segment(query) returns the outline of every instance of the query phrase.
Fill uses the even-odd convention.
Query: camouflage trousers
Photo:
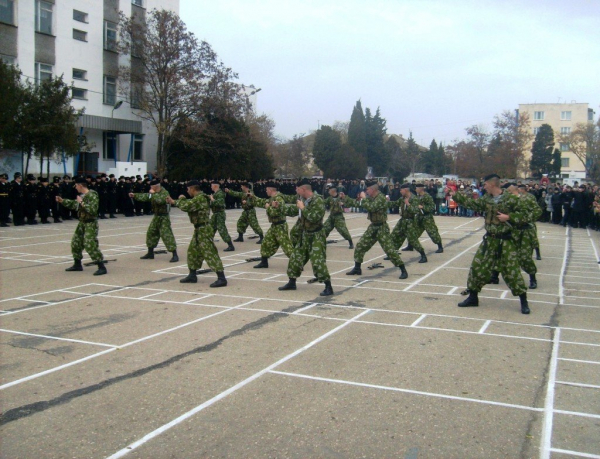
[[[383,223],[381,224],[370,224],[366,231],[362,236],[355,249],[354,254],[354,261],[358,263],[362,263],[366,252],[371,249],[374,244],[378,242],[392,263],[397,267],[404,265],[400,255],[394,247],[390,233],[388,223]]]
[[[432,215],[426,215],[421,218],[418,223],[418,233],[417,240],[421,235],[425,230],[434,244],[438,245],[443,244],[436,224]]]
[[[299,278],[306,263],[310,260],[313,270],[314,276],[321,282],[328,281],[330,277],[326,263],[326,236],[323,229],[314,233],[302,232],[300,238],[300,242],[294,247],[290,257],[287,270],[287,274],[289,278]]]
[[[468,277],[467,286],[470,291],[476,292],[480,292],[483,286],[489,283],[492,269],[501,273],[504,280],[510,289],[513,295],[517,296],[527,291],[521,272],[519,264],[518,249],[515,243],[512,239],[505,240],[494,238],[484,237],[484,241],[480,245],[471,265]]]
[[[208,264],[209,268],[216,272],[221,272],[224,268],[216,247],[213,241],[213,236],[212,227],[208,225],[206,225],[195,228],[193,236],[188,247],[187,258],[188,268],[191,270],[197,270],[201,268],[204,261]]]
[[[261,257],[266,257],[268,258],[274,255],[280,246],[287,257],[290,257],[293,249],[288,233],[288,228],[287,223],[277,225],[273,224],[266,233],[261,247]]]
[[[83,248],[87,252],[91,259],[95,262],[103,261],[103,256],[99,249],[98,236],[99,227],[97,221],[87,223],[79,222],[76,228],[71,241],[71,251],[74,260],[81,260],[83,257]]]
[[[534,245],[537,240],[537,233],[535,229],[531,228],[532,229],[516,230],[513,235],[518,249],[520,267],[529,275],[533,275],[537,273],[537,268],[532,256],[535,247]]]
[[[170,219],[168,215],[162,216],[154,215],[147,231],[146,240],[146,244],[148,248],[155,248],[161,238],[168,251],[175,251],[177,247],[174,235],[172,231]]]
[[[302,230],[298,219],[290,231],[289,236],[292,246],[296,246],[299,243]]]
[[[539,242],[537,234],[537,228],[536,223],[532,223],[533,227],[532,238],[532,249],[539,248]]]
[[[255,233],[259,235],[263,235],[263,231],[258,222],[255,209],[253,208],[248,210],[243,210],[241,215],[237,222],[237,232],[244,235],[249,225]]]
[[[347,228],[345,221],[344,214],[339,214],[335,215],[331,213],[324,224],[325,237],[329,236],[334,227],[344,239],[348,241],[352,240],[351,236]]]
[[[212,228],[213,232],[213,238],[217,231],[224,242],[228,244],[232,241],[227,229],[225,221],[226,217],[225,211],[220,211],[212,214],[210,220],[210,224]]]
[[[406,239],[413,248],[419,252],[424,251],[419,241],[420,229],[414,220],[403,218],[398,221],[391,234],[394,250],[398,250],[402,245]]]

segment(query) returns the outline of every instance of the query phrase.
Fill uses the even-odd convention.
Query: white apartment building
[[[528,163],[531,157],[531,148],[536,135],[539,129],[543,124],[547,124],[551,126],[554,132],[555,140],[555,148],[559,148],[561,152],[561,178],[566,179],[585,179],[586,174],[584,165],[570,150],[569,144],[560,142],[560,136],[570,134],[575,129],[577,124],[582,123],[594,122],[594,111],[590,108],[588,103],[573,103],[561,103],[519,104],[518,114],[520,115],[525,113],[529,115],[533,137],[525,152],[525,157]],[[529,174],[528,170],[525,174]]]
[[[154,9],[167,9],[179,14],[179,0],[0,0],[0,57],[5,61],[19,66],[24,76],[38,80],[63,75],[64,82],[73,84],[73,106],[77,109],[85,108],[85,113],[78,121],[80,133],[86,136],[87,142],[94,145],[91,151],[65,160],[63,164],[52,164],[51,173],[92,174],[104,172],[115,167],[117,162],[146,162],[149,172],[156,168],[157,135],[151,124],[140,119],[127,100],[119,94],[118,66],[130,65],[129,56],[121,56],[115,51],[118,38],[117,28],[120,10],[124,15],[143,18],[147,11]],[[32,173],[39,172],[39,165],[34,160],[29,169]]]

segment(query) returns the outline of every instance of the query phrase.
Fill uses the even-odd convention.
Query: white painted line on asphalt
[[[597,419],[600,419],[600,415],[599,414],[585,413],[581,412],[577,412],[562,410],[554,410],[554,413],[563,414],[581,417],[585,417]]]
[[[53,336],[46,335],[36,334],[5,329],[0,329],[0,332],[3,332],[13,334],[28,336],[36,337],[53,340],[64,341],[76,343],[93,345],[112,348],[118,346],[114,345],[87,341],[74,339],[64,338]]]
[[[423,314],[411,324],[410,327],[415,327],[423,320],[427,317],[427,314]]]
[[[193,299],[182,302],[182,304],[189,304],[199,300],[205,299],[216,295],[214,294],[200,294],[202,293],[198,294],[197,293],[198,297],[197,298],[193,298]]]
[[[595,385],[579,383],[566,381],[556,381],[556,384],[566,385],[568,386],[581,387],[597,389],[600,389],[600,385]]]
[[[560,334],[561,330],[558,326],[554,331],[553,346],[550,361],[550,365],[548,373],[548,381],[546,391],[546,395],[544,407],[544,414],[540,450],[540,459],[550,459],[552,442],[553,416],[556,378],[558,363],[558,355],[560,340]]]
[[[600,258],[593,239],[589,230],[588,228],[587,231],[588,237],[590,237],[590,240],[597,264],[598,269],[600,269]]]
[[[350,288],[356,288],[366,283],[370,282],[371,281],[367,279],[367,280],[360,281],[360,282],[350,286]]]
[[[491,320],[487,320],[482,326],[478,332],[478,334],[483,334],[491,323],[492,322]]]
[[[599,364],[600,366],[600,361],[594,361],[584,360],[574,359],[564,358],[560,358],[557,360],[575,362],[579,363],[594,364]]]
[[[500,299],[505,299],[509,293],[509,291],[508,290],[504,290],[500,296]]]
[[[21,383],[35,379],[40,377],[69,367],[86,361],[106,354],[114,351],[119,348],[114,347],[86,357],[71,362],[60,366],[52,368],[48,370],[25,377],[0,386],[0,391],[5,389]]]
[[[592,454],[588,453],[578,452],[570,450],[561,449],[557,448],[551,448],[551,452],[559,453],[561,454],[565,454],[569,456],[587,458],[596,459],[600,459],[600,455]]]
[[[480,245],[482,241],[478,241],[478,242],[461,252],[457,255],[428,273],[417,280],[401,291],[406,292],[415,286],[419,284],[424,280],[432,275],[441,269],[445,268],[448,265],[456,260],[469,251],[473,248]]]
[[[569,252],[570,232],[568,226],[565,235],[565,245],[562,265],[558,284],[559,296],[559,303],[560,305],[564,304],[564,285],[568,256]]]
[[[292,314],[296,315],[300,314],[309,309],[319,304],[320,303],[312,303],[308,305],[293,312]]]
[[[447,295],[452,295],[461,287],[454,286],[456,287],[452,287],[446,294]],[[424,285],[426,284],[421,284]]]
[[[444,394],[420,391],[389,386],[377,385],[345,380],[327,378],[312,376],[304,374],[277,371],[272,369],[269,373],[285,376],[316,381],[339,384],[376,389],[420,395],[437,398],[447,399],[489,405],[526,410],[529,411],[540,412],[544,409],[539,408],[493,401],[448,395]]]
[[[139,440],[131,444],[110,456],[106,459],[116,459],[122,457],[171,428],[175,426],[199,412],[219,401],[279,366],[322,341],[342,329],[369,312],[367,309],[351,319],[317,338],[308,344],[281,359],[269,366],[247,378],[235,385],[175,419],[144,436]]]
[[[154,296],[159,295],[164,293],[168,293],[165,291],[160,291],[151,294],[140,297],[137,299],[145,299]]]

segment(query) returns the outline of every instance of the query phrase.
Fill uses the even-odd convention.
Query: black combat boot
[[[60,218],[55,218],[54,221],[54,223],[62,223],[62,220],[58,219]]]
[[[530,314],[530,309],[529,307],[526,293],[522,293],[524,294],[519,295],[519,297],[521,305],[521,310],[522,314]]]
[[[478,305],[478,294],[479,293],[470,291],[468,297],[463,301],[459,303],[458,304],[459,307],[477,307]]]
[[[64,270],[66,271],[83,271],[83,268],[81,260],[74,260],[74,265],[68,268]]]
[[[325,289],[320,294],[320,296],[328,296],[333,295],[334,291],[333,293],[331,282],[328,280],[329,281],[325,281]]]
[[[348,248],[350,249],[354,249],[354,245],[352,240],[349,241],[349,246]]]
[[[189,272],[188,276],[180,280],[180,283],[197,283],[197,279],[196,270],[190,269]]]
[[[296,290],[296,279],[294,278],[289,278],[289,279],[288,283],[283,286],[282,286],[277,289],[281,291],[290,290]]]
[[[427,263],[427,261],[428,261],[426,256],[424,250],[420,252],[419,252],[421,256],[420,261],[419,259],[418,263]]]
[[[259,269],[263,268],[267,268],[269,267],[268,262],[268,257],[261,257],[261,262],[257,265],[254,266],[254,268]]]
[[[406,279],[408,276],[408,274],[404,264],[403,264],[399,267],[401,271],[399,278],[400,279]]]
[[[172,258],[170,260],[171,263],[178,262],[179,260],[179,258],[176,250],[175,249],[172,253]]]
[[[347,275],[362,275],[361,264],[362,263],[356,262],[354,268],[350,271],[345,274]]]
[[[148,248],[148,250],[147,254],[139,258],[142,259],[154,259],[154,248]]]
[[[106,219],[106,218],[105,214],[101,214],[97,217],[100,219]]]
[[[434,253],[443,253],[444,251],[442,244],[440,244],[442,243],[438,244],[438,250]]]
[[[217,272],[218,279],[209,286],[214,288],[227,286],[227,281],[226,279],[223,271],[219,271],[221,272]]]
[[[235,249],[231,241],[229,242],[228,243],[228,247],[223,251],[226,252],[235,251]]]
[[[244,242],[243,233],[238,233],[239,235],[237,239],[233,240],[233,242]]]
[[[538,247],[535,248],[536,256],[536,260],[542,260],[540,252],[540,248]]]
[[[104,261],[101,261],[97,263],[98,267],[97,271],[96,271],[92,274],[95,276],[103,275],[107,274],[107,270],[103,262]]]
[[[118,218],[113,214],[111,213],[109,216],[109,218],[113,219]]]
[[[265,235],[261,234],[259,236],[259,240],[255,243],[258,244],[262,244],[264,236]]]
[[[530,280],[529,289],[536,289],[537,287],[537,282],[535,273],[530,275]]]
[[[499,272],[497,271],[492,271],[491,274],[490,281],[489,279],[489,284],[499,284]]]
[[[413,251],[414,249],[410,244],[408,245],[404,248],[403,247],[402,251]]]
[[[47,218],[42,218],[41,221],[42,224],[49,224],[52,222],[49,222]]]

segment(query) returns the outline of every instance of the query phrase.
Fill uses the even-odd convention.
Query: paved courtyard
[[[362,277],[344,275],[353,265],[352,252],[334,229],[327,254],[335,296],[319,297],[323,285],[305,282],[313,276],[309,264],[293,293],[276,289],[286,282],[287,258],[279,251],[267,270],[256,270],[246,259],[260,256],[256,238],[235,244],[236,252],[222,252],[227,244],[217,242],[230,286],[211,290],[214,273],[200,275],[197,284],[180,284],[178,280],[187,274],[186,251],[192,232],[187,216],[175,208],[171,214],[181,262],[169,264],[170,254],[157,254],[155,260],[139,260],[146,251],[145,232],[151,216],[100,221],[100,245],[110,273],[95,278],[93,266],[71,273],[70,238],[77,222],[0,229],[0,346],[1,391],[0,458],[258,458],[262,457],[325,458],[600,458],[600,233],[539,223],[542,261],[538,261],[538,289],[528,293],[532,315],[521,315],[518,298],[513,298],[503,281],[482,290],[479,308],[458,308],[471,260],[484,233],[482,218],[435,217],[446,248],[442,255],[428,238],[422,238],[430,262],[419,265],[417,252],[401,252],[410,277],[402,281],[377,245],[366,255]],[[346,220],[356,243],[367,225],[366,214],[349,213]],[[234,236],[238,210],[226,212],[229,231]],[[265,231],[268,226],[263,210],[258,217]],[[367,269],[373,263],[382,263],[383,268]]]

